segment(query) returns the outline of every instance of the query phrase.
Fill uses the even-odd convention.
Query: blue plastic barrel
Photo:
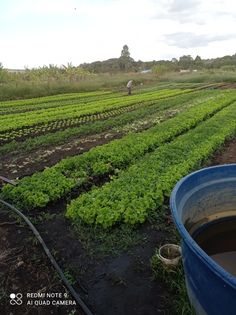
[[[236,278],[225,270],[219,265],[201,249],[191,236],[196,230],[208,222],[220,218],[229,217],[236,214],[236,164],[229,164],[201,169],[185,177],[178,182],[172,192],[170,200],[170,204],[174,221],[181,235],[182,241],[182,253],[186,284],[189,298],[195,310],[197,315],[236,315]]]

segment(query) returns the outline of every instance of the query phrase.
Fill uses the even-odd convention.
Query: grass
[[[192,83],[236,83],[236,71],[227,71],[216,69],[218,70],[200,70],[196,72],[184,73],[183,74],[177,73],[169,73],[165,75],[163,75],[160,79],[160,81],[174,82],[179,83],[187,83],[185,82]]]
[[[18,99],[30,98],[53,95],[66,93],[81,92],[85,92],[101,90],[105,90],[124,91],[126,94],[126,85],[128,80],[133,79],[135,86],[141,88],[148,85],[153,84],[158,82],[158,78],[154,75],[150,74],[130,73],[123,74],[118,74],[114,75],[110,74],[106,74],[94,75],[89,78],[75,82],[61,81],[52,81],[42,82],[28,81],[30,82],[19,80],[0,84],[0,101]]]
[[[165,297],[166,311],[165,315],[195,315],[193,309],[190,305],[186,289],[185,283],[184,270],[181,262],[177,267],[170,269],[167,268],[162,264],[157,255],[158,250],[157,248],[150,261],[151,266],[155,280],[164,284],[168,293],[167,297]],[[165,244],[169,243],[176,244],[180,244],[180,237],[173,223],[169,206],[168,205],[168,197],[164,202],[162,207],[157,211],[152,211],[152,212],[149,218],[149,221],[153,229],[156,229],[166,233],[165,236]]]
[[[106,73],[88,76],[78,81],[73,81],[71,82],[59,80],[55,81],[24,81],[20,78],[15,81],[11,81],[0,84],[0,101],[15,99],[31,98],[58,94],[78,92],[84,92],[108,89],[108,90],[123,91],[126,93],[126,84],[131,78],[133,81],[135,91],[136,90],[155,85],[163,85],[163,83],[174,83],[172,84],[181,83],[195,84],[204,83],[217,83],[221,82],[232,83],[236,83],[236,71],[230,70],[214,69],[216,70],[200,70],[196,72],[181,74],[179,72],[169,73],[159,76],[153,73],[141,74],[143,73],[128,73],[112,74]]]
[[[139,234],[138,230],[126,225],[122,225],[113,228],[109,230],[105,230],[99,227],[94,227],[81,223],[74,225],[72,232],[77,240],[78,238],[86,250],[88,254],[91,258],[102,259],[106,257],[113,257],[118,256],[121,252],[125,252],[137,245],[145,243],[145,236]]]
[[[194,311],[190,304],[188,299],[187,292],[185,284],[184,272],[182,264],[180,264],[176,267],[172,269],[168,269],[164,267],[155,253],[151,260],[151,264],[155,278],[162,281],[166,285],[169,295],[166,302],[168,307],[168,315],[195,315]]]

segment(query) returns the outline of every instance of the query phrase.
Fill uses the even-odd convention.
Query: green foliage
[[[161,65],[154,66],[152,69],[153,72],[158,75],[162,75],[169,72],[174,71],[173,65],[171,64],[159,64]]]
[[[180,264],[176,267],[171,269],[166,268],[161,262],[157,256],[157,250],[151,260],[151,266],[157,281],[161,280],[162,282],[166,284],[168,290],[171,297],[171,302],[169,299],[167,303],[171,315],[195,315],[194,311],[189,302],[185,284],[185,279],[184,272],[182,264]]]
[[[21,185],[16,186],[13,190],[11,185],[5,185],[2,194],[2,198],[7,198],[10,196],[14,200],[16,204],[24,208],[34,207],[44,207],[50,200],[53,201],[58,199],[70,191],[75,185],[75,179],[67,178],[64,175],[57,172],[53,169],[46,169],[41,175],[40,177],[35,174],[30,177],[26,177],[22,180]],[[37,190],[39,186],[41,189]],[[22,199],[22,195],[24,196]]]
[[[192,170],[199,167],[201,163],[207,159],[217,148],[223,144],[226,139],[236,133],[236,127],[234,121],[236,117],[235,102],[208,120],[178,138],[172,142],[162,146],[157,150],[150,154],[145,155],[144,158],[134,164],[125,171],[120,172],[118,178],[106,184],[101,188],[95,188],[90,192],[83,194],[68,205],[66,216],[70,218],[76,222],[82,220],[89,224],[96,224],[106,228],[123,221],[129,224],[143,223],[151,211],[154,211],[160,207],[163,201],[164,197],[169,195],[175,183],[182,177],[187,174]]]
[[[35,129],[37,124],[44,124],[51,122],[55,122],[58,120],[72,119],[76,119],[81,118],[87,115],[99,114],[102,113],[106,114],[107,111],[114,109],[118,110],[133,105],[140,106],[140,103],[147,101],[155,101],[162,98],[178,95],[189,92],[191,91],[187,89],[185,90],[176,89],[174,90],[160,90],[162,91],[149,92],[137,95],[130,96],[116,97],[116,96],[103,100],[93,101],[89,103],[83,102],[74,103],[69,105],[60,107],[58,102],[58,107],[54,108],[41,109],[35,110],[28,112],[26,117],[25,112],[19,113],[14,113],[6,115],[2,115],[0,119],[1,124],[0,127],[0,132],[4,133],[9,130],[19,129],[25,127],[34,126]],[[14,101],[12,106],[18,106],[19,103],[22,104],[22,100],[18,102]],[[1,103],[0,106],[6,108],[6,103]],[[8,106],[11,106],[11,101]]]
[[[13,187],[6,185],[3,189],[4,196],[27,208],[43,207],[50,201],[55,201],[70,191],[72,188],[80,186],[89,180],[91,176],[95,176],[110,173],[115,170],[124,168],[134,160],[164,143],[171,140],[177,135],[191,128],[217,111],[226,106],[235,99],[235,95],[228,94],[227,96],[220,95],[216,98],[200,105],[192,108],[176,117],[173,118],[142,133],[128,135],[122,139],[117,140],[110,143],[93,149],[83,155],[65,159],[53,167],[48,169],[41,173],[37,173],[30,177],[23,178],[19,183],[17,187]],[[133,203],[129,203],[127,197],[123,198],[120,206],[119,211],[110,213],[110,204],[97,216],[96,223],[105,226],[109,226],[120,219],[120,215],[125,211],[124,220],[131,223],[144,222],[147,216],[146,211],[143,211],[143,202],[150,208],[153,206],[153,201],[142,192],[138,201]],[[88,223],[92,223],[96,215],[95,210],[87,211],[85,207],[82,217]],[[162,200],[162,196],[154,198],[158,206]],[[128,186],[134,187],[134,182],[128,182]],[[77,201],[71,207],[77,208]],[[111,196],[117,193],[118,190],[111,193]],[[95,208],[99,207],[99,203],[93,207]],[[129,187],[127,187],[127,192],[129,195]],[[136,190],[139,186],[143,186],[138,183]],[[144,180],[147,174],[143,174]],[[83,199],[81,196],[81,201],[83,205]],[[91,200],[95,199],[92,195]]]
[[[129,49],[127,45],[124,45],[121,52],[121,57],[128,58],[130,58],[130,54]]]
[[[191,69],[193,66],[194,62],[193,58],[189,55],[183,55],[183,56],[179,58],[179,64],[180,68],[185,69]]]
[[[30,152],[38,147],[49,147],[50,145],[59,144],[75,136],[82,136],[104,131],[116,126],[116,127],[123,126],[134,121],[139,120],[150,115],[163,111],[169,108],[174,109],[178,108],[178,109],[182,108],[187,104],[186,106],[191,106],[197,101],[198,103],[211,97],[212,91],[198,91],[190,93],[181,94],[172,98],[158,100],[154,102],[144,102],[135,109],[129,112],[120,113],[114,117],[109,118],[110,116],[105,120],[96,120],[95,114],[90,121],[76,128],[68,128],[65,130],[54,133],[48,133],[31,139],[32,134],[29,134],[30,138],[24,141],[17,142],[13,141],[0,147],[0,155],[3,155],[9,152],[16,154],[24,149],[24,152]],[[10,141],[10,139],[16,139],[16,134],[13,133],[11,138],[5,134],[1,138]],[[112,114],[117,110],[114,110],[109,113],[107,111],[107,116]],[[214,91],[214,95],[217,95],[216,91]],[[35,132],[34,128],[31,133]]]

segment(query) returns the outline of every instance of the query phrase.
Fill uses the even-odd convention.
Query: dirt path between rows
[[[0,175],[4,176],[10,179],[14,179],[33,174],[38,171],[42,171],[45,167],[49,167],[54,165],[62,159],[80,154],[89,150],[94,147],[102,145],[116,139],[120,139],[129,132],[139,132],[144,131],[149,128],[158,123],[163,119],[168,119],[175,115],[179,111],[173,110],[167,110],[163,116],[144,118],[139,122],[131,122],[125,126],[117,127],[111,129],[97,134],[87,135],[83,137],[79,136],[74,137],[63,144],[57,145],[53,145],[49,148],[42,147],[31,151],[30,153],[24,153],[24,151],[19,152],[17,151],[8,153],[1,157],[0,164]]]
[[[234,140],[227,141],[222,149],[217,152],[216,153],[210,163],[210,165],[228,164],[232,163],[236,163],[236,139],[232,139]]]
[[[62,159],[70,156],[74,156],[82,153],[87,151],[96,146],[102,145],[107,143],[113,140],[121,138],[123,134],[119,132],[111,131],[110,132],[100,133],[100,134],[83,137],[75,138],[69,141],[62,145],[53,146],[49,149],[41,148],[34,151],[30,153],[23,153],[15,155],[8,154],[1,159],[0,166],[0,174],[10,179],[20,178],[24,176],[31,175],[35,172],[43,170],[45,167],[49,167],[54,165]]]

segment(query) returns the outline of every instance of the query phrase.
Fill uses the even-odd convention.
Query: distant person
[[[133,80],[131,80],[127,83],[128,95],[131,95],[131,92]]]

